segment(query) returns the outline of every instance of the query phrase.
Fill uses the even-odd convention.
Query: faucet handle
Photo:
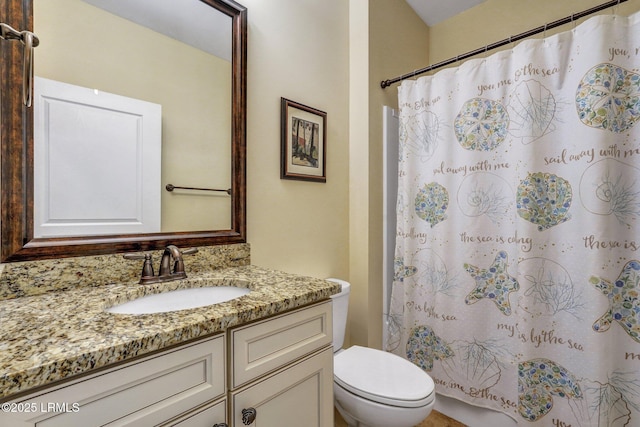
[[[183,250],[179,250],[180,256],[179,258],[174,260],[174,269],[173,273],[184,274],[185,272],[184,266],[184,262],[182,259],[182,255],[186,255],[193,254],[198,252],[198,248],[190,248]]]
[[[152,257],[151,253],[128,253],[123,255],[123,258],[135,260],[140,259],[144,259],[141,276],[140,283],[142,283],[146,278],[150,278],[154,276],[152,261]]]
[[[141,259],[146,259],[146,256],[151,254],[143,253],[125,253],[123,256],[124,259],[136,260]]]

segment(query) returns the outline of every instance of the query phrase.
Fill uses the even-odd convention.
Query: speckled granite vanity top
[[[19,289],[19,297],[0,299],[0,399],[43,385],[196,338],[225,330],[229,327],[266,317],[327,298],[339,291],[339,285],[322,280],[290,274],[248,265],[221,267],[207,272],[191,273],[187,279],[146,286],[137,284],[137,280],[92,286],[85,285],[68,289],[46,289],[45,293],[29,292],[28,286],[12,283],[14,294]],[[249,286],[251,292],[237,299],[211,306],[157,314],[129,315],[107,313],[106,308],[148,294],[177,289],[213,285]]]

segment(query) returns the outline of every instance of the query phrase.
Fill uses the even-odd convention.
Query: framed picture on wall
[[[281,178],[299,180],[322,182],[326,182],[326,130],[327,114],[319,110],[281,97]]]

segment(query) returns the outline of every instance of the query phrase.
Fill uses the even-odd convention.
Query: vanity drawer
[[[223,396],[225,392],[225,345],[224,334],[219,336],[162,353],[65,384],[14,402],[22,408],[28,407],[37,411],[29,413],[19,413],[17,419],[0,419],[0,425],[16,425],[19,419],[29,426],[57,427],[101,425],[118,426],[149,426],[177,416],[195,407]]]
[[[307,307],[246,326],[237,328],[230,331],[230,345],[232,353],[230,375],[231,373],[231,388],[234,389],[260,376],[273,371],[289,363],[323,347],[332,344],[332,302],[331,300]]]
[[[161,427],[210,427],[221,424],[226,423],[226,418],[227,400],[225,399],[209,405],[201,409],[195,410],[177,420],[168,423]]]

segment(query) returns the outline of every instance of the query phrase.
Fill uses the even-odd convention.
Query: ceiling
[[[473,7],[485,1],[486,0],[405,0],[428,26],[432,26],[457,14]]]

